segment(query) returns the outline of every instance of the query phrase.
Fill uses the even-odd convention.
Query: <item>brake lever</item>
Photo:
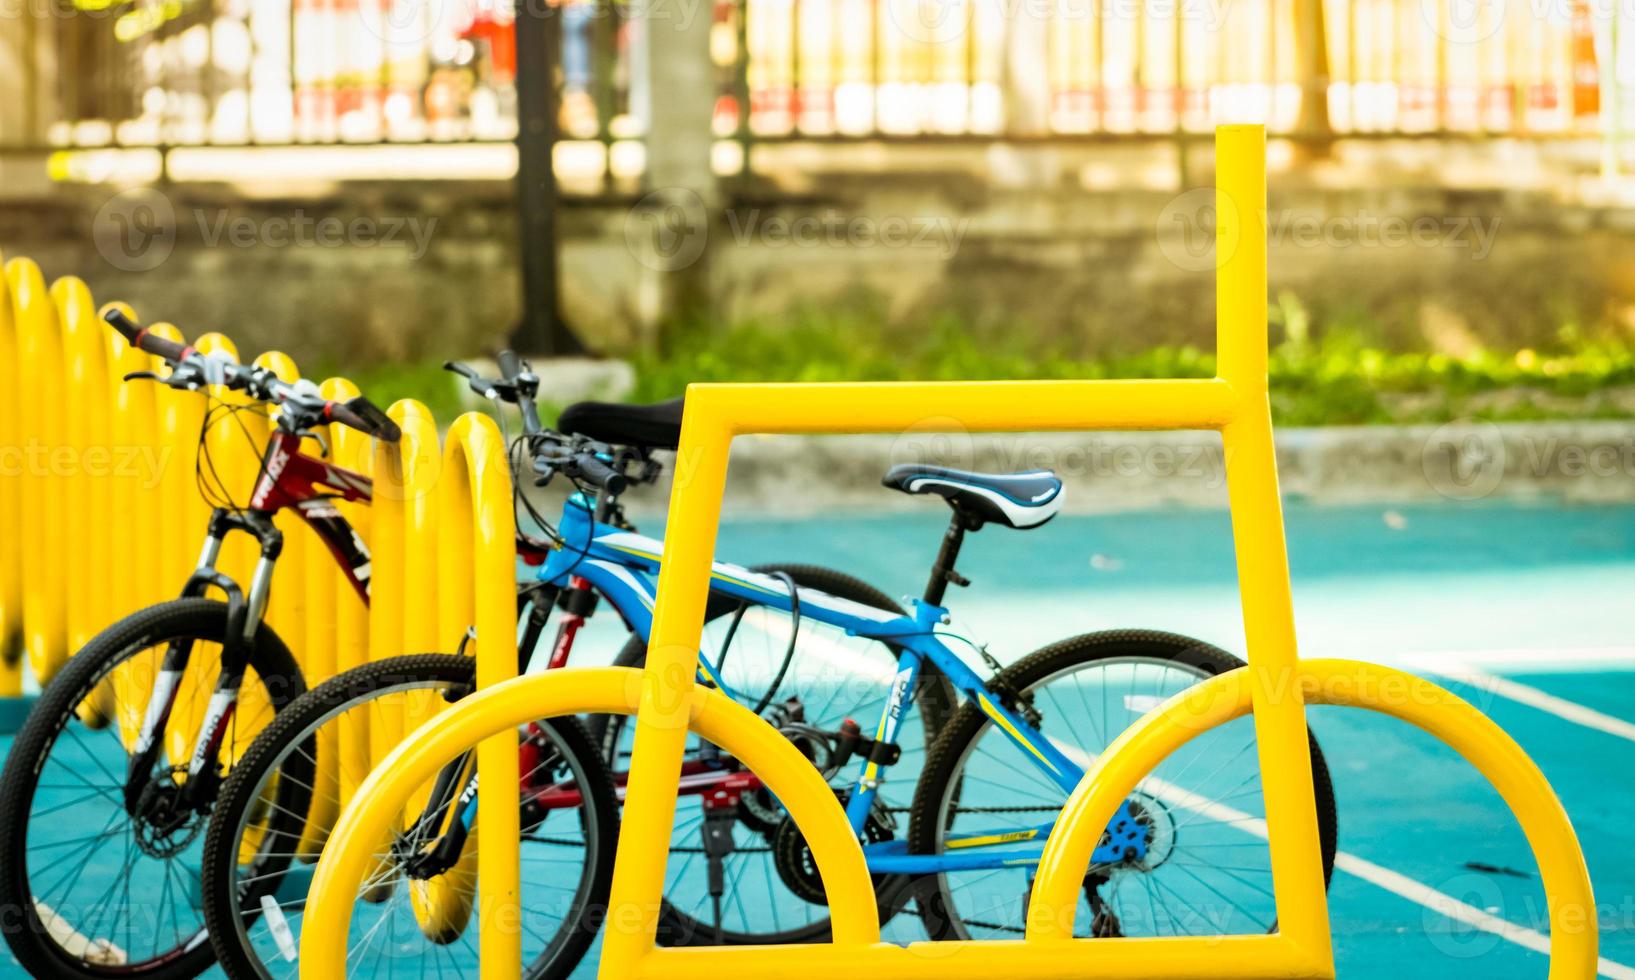
[[[499,383],[493,380],[484,378],[475,370],[464,364],[453,361],[447,361],[444,365],[445,369],[465,379],[470,389],[478,395],[497,403],[503,399]]]
[[[134,371],[124,375],[122,380],[126,382],[134,380],[151,380],[157,382],[163,383],[166,379],[153,371]]]

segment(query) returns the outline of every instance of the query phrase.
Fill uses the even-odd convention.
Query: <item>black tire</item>
[[[990,689],[1028,693],[1043,683],[1083,665],[1101,662],[1161,662],[1203,678],[1243,667],[1244,661],[1209,644],[1178,635],[1154,631],[1122,630],[1080,635],[1037,650],[999,672]],[[939,852],[939,836],[950,789],[980,736],[991,727],[989,720],[974,703],[967,702],[956,712],[932,748],[911,811],[908,841],[912,853],[934,854]],[[1337,843],[1336,805],[1328,767],[1316,740],[1308,731],[1325,881],[1331,878]],[[936,941],[969,938],[969,932],[948,905],[947,875],[934,875],[920,881],[915,889],[927,930]],[[1108,727],[1105,736],[1109,741],[1119,730]],[[961,788],[952,791],[957,803]]]
[[[851,575],[824,567],[796,563],[777,563],[755,566],[752,570],[761,573],[781,572],[790,576],[799,588],[812,589],[875,608],[901,613],[903,608],[886,593]],[[945,725],[959,699],[949,678],[927,661],[922,668],[913,701],[922,722],[924,745],[931,745]],[[657,940],[661,945],[674,946],[715,944],[714,927],[678,909],[667,898],[661,911]],[[723,945],[770,944],[820,941],[830,934],[826,918],[799,928],[769,932],[722,930],[721,939]],[[610,765],[617,770],[622,764],[620,741],[629,717],[600,715],[588,718],[590,731]],[[645,666],[647,647],[639,636],[631,636],[615,659],[615,666],[638,668]],[[731,614],[738,606],[737,600],[713,593],[706,607],[706,622]],[[866,727],[873,718],[858,718]]]
[[[274,892],[306,823],[303,814],[274,815],[262,828],[257,850],[282,857],[263,861],[259,885],[241,889],[242,831],[262,799],[264,786],[275,770],[281,783],[293,771],[311,772],[314,758],[292,748],[299,745],[311,751],[320,728],[342,714],[388,695],[438,689],[454,701],[475,689],[475,662],[471,657],[437,654],[398,657],[362,666],[330,679],[290,705],[254,742],[224,786],[206,841],[203,896],[211,941],[226,975],[237,980],[275,976],[249,938],[249,928],[261,915],[261,895]],[[590,861],[559,931],[523,972],[531,980],[567,977],[579,962],[600,928],[611,878],[617,830],[617,799],[612,778],[580,720],[567,716],[541,721],[566,754],[571,754],[581,768],[593,820],[585,830]]]
[[[48,765],[67,767],[68,762],[50,757],[65,732],[77,748],[85,750],[85,730],[94,738],[114,740],[104,751],[125,753],[116,724],[94,729],[79,720],[75,709],[96,693],[118,666],[161,643],[180,638],[195,641],[188,676],[199,670],[213,687],[217,664],[206,664],[197,643],[219,643],[226,634],[228,606],[205,598],[184,598],[157,605],[128,616],[93,638],[45,689],[13,745],[0,778],[0,906],[13,911],[4,929],[7,941],[22,967],[33,977],[86,977],[191,978],[212,964],[214,954],[202,934],[203,920],[172,948],[160,949],[164,921],[155,923],[150,909],[140,923],[154,937],[154,954],[138,962],[118,964],[91,963],[65,949],[45,923],[35,902],[51,903],[35,896],[30,879],[30,816],[38,791],[45,787],[43,777]],[[245,688],[259,679],[272,712],[279,712],[305,691],[302,675],[290,651],[269,626],[261,624],[250,656]],[[81,861],[94,868],[112,825],[121,819],[131,822],[122,805],[123,767],[110,770],[100,757],[85,751],[97,766],[82,763],[81,771],[109,781],[111,792],[78,777],[99,794],[93,807],[105,808],[108,820]],[[110,839],[124,850],[125,862],[115,880],[123,880],[127,889],[136,873],[132,853],[139,854],[133,828],[125,845],[117,834]],[[164,879],[189,884],[197,880],[197,870],[173,871],[172,864],[198,865],[183,852],[164,860]],[[50,822],[56,830],[71,819],[61,806],[51,808]],[[119,945],[118,918],[109,923],[106,942]],[[140,936],[134,924],[124,934],[127,943]],[[90,928],[101,923],[101,915],[80,925]],[[39,830],[44,831],[47,814],[41,813]],[[34,855],[43,853],[37,840]]]

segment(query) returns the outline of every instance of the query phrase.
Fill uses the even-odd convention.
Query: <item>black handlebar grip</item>
[[[358,396],[345,403],[330,401],[326,407],[326,416],[332,420],[389,443],[395,443],[401,439],[401,429],[386,413],[362,396]]]
[[[462,363],[454,361],[446,361],[444,364],[444,369],[457,374],[465,378],[469,381],[477,380],[479,377],[478,373],[472,368]]]
[[[523,370],[520,358],[511,350],[507,349],[499,352],[497,356],[497,363],[502,379],[508,383],[514,382]]]
[[[134,347],[172,362],[180,362],[190,348],[184,345],[149,333],[116,308],[107,310],[103,318]]]
[[[621,494],[627,488],[627,481],[624,475],[589,452],[578,455],[575,459],[575,467],[580,477],[597,486],[606,492],[615,495]]]

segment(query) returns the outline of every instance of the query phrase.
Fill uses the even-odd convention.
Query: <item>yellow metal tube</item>
[[[304,974],[331,977],[343,966],[347,912],[372,850],[409,794],[459,751],[484,738],[483,781],[498,770],[515,779],[514,726],[536,716],[637,707],[636,738],[601,965],[602,977],[802,977],[826,973],[934,978],[1045,977],[1331,977],[1333,966],[1303,711],[1305,701],[1335,703],[1323,682],[1349,678],[1361,683],[1394,675],[1363,665],[1298,662],[1267,394],[1264,132],[1258,127],[1223,127],[1217,136],[1219,378],[1205,381],[1095,382],[990,382],[882,385],[694,385],[688,391],[647,668],[639,677],[614,671],[564,671],[487,688],[414,734],[365,782],[320,865],[303,940]],[[723,696],[695,688],[694,667],[732,436],[752,432],[882,432],[908,429],[955,431],[1205,428],[1222,430],[1250,666],[1173,698],[1119,737],[1074,791],[1044,851],[1024,943],[878,945],[873,900],[861,854],[830,789],[771,727],[742,709],[713,708]],[[1256,724],[1280,930],[1276,935],[1199,939],[1072,940],[1073,919],[1090,855],[1117,803],[1163,758],[1195,733],[1252,711]],[[688,719],[699,733],[745,761],[787,807],[816,854],[834,917],[834,943],[796,948],[654,950],[654,940]],[[1382,702],[1364,695],[1347,702],[1389,711],[1446,739],[1489,776],[1518,815],[1544,871],[1554,925],[1591,906],[1588,880],[1570,827],[1533,765],[1489,721],[1459,705]],[[1594,975],[1594,916],[1575,931],[1562,927],[1552,977]],[[515,871],[514,823],[503,832],[485,824],[481,876],[487,903],[511,893],[487,894],[488,882]],[[518,970],[513,948],[484,932],[483,977],[512,976]],[[510,813],[516,808],[496,795],[483,800]]]
[[[329,556],[324,552],[327,587],[334,591],[334,671],[338,674],[366,664],[368,657],[368,608]],[[351,800],[356,789],[371,767],[368,720],[348,711],[339,718],[334,735],[340,805]],[[328,427],[332,461],[338,466],[366,475],[372,471],[372,451],[370,438],[343,425],[335,424]],[[371,508],[367,505],[339,502],[337,506],[362,541],[371,542]],[[357,387],[345,379],[329,378],[320,385],[321,394],[332,400],[346,401],[360,394]]]
[[[212,504],[229,498],[243,505],[257,468],[250,439],[264,437],[264,420],[242,413],[230,413],[217,406],[213,415],[199,416],[210,423],[194,429],[199,455],[197,470],[187,475],[191,485],[183,494],[188,515],[184,529],[191,553],[186,566],[192,570],[206,536]],[[213,686],[213,679],[220,660],[220,646],[213,643],[201,643],[193,650],[166,731],[171,763],[181,765],[190,759]],[[216,567],[247,589],[257,558],[255,543],[243,534],[226,538]],[[208,412],[211,404],[248,406],[248,395],[213,385],[205,393],[178,392],[196,404],[201,413]],[[205,333],[193,342],[202,353],[219,353],[240,360],[234,341],[219,333]],[[247,690],[254,686],[247,684],[236,716],[242,725],[250,716],[249,711],[265,709],[265,698]],[[237,754],[234,745],[223,745],[222,754],[230,759]],[[240,424],[250,427],[252,436],[247,438]]]
[[[1413,724],[1454,748],[1492,783],[1516,817],[1533,850],[1545,887],[1552,937],[1550,977],[1559,979],[1595,977],[1598,952],[1593,896],[1587,869],[1567,815],[1542,774],[1515,742],[1493,722],[1463,700],[1427,680],[1389,668],[1350,660],[1314,659],[1274,673],[1251,666],[1213,678],[1176,695],[1125,730],[1097,760],[1066,803],[1043,853],[1030,902],[1027,940],[1056,944],[1072,938],[1085,873],[1100,833],[1121,801],[1170,754],[1199,734],[1260,709],[1256,701],[1270,681],[1286,700],[1302,694],[1305,703],[1366,708]],[[1325,949],[1294,943],[1302,962],[1313,970],[1328,964]],[[1102,940],[1088,940],[1099,951]]]
[[[1217,429],[1231,419],[1235,404],[1231,389],[1219,379],[1187,380],[914,382],[893,383],[763,384],[697,384],[689,386],[687,411],[692,412],[695,398],[706,397],[715,415],[731,433],[896,433],[906,431],[1073,431],[1089,429]]]
[[[21,440],[18,333],[9,288],[0,283],[0,447],[17,456],[0,473],[0,540],[6,543],[0,547],[0,697],[16,697],[22,693],[23,631],[22,514],[23,481],[26,471]]]
[[[1304,712],[1297,689],[1279,688],[1275,679],[1291,677],[1297,655],[1285,538],[1268,394],[1266,182],[1264,132],[1260,126],[1228,126],[1217,133],[1217,307],[1219,370],[1241,400],[1232,422],[1223,431],[1228,491],[1245,634],[1255,691],[1254,720],[1270,838],[1269,846],[1279,930],[1318,962],[1333,963]]]
[[[1313,971],[1286,937],[1274,934],[1251,936],[1079,940],[1068,944],[1013,941],[918,942],[905,945],[845,946],[830,944],[655,949],[646,956],[629,980],[718,980],[723,977],[743,977],[758,980],[810,980],[814,977],[883,978],[891,980],[1065,980],[1255,980],[1332,977]]]
[[[75,563],[65,580],[67,645],[69,657],[76,653],[109,623],[140,606],[131,602],[131,591],[112,586],[125,580],[125,572],[112,559],[122,553],[113,549],[106,537],[114,503],[111,482],[114,456],[108,364],[107,326],[99,319],[88,287],[76,277],[64,277],[53,282],[50,292],[62,333],[64,377],[60,381],[66,397],[66,411],[61,421],[63,444],[72,462],[58,473],[69,514],[76,515],[63,529],[67,551]],[[91,728],[100,728],[114,718],[117,691],[111,678],[99,685],[78,709],[81,720]]]
[[[132,461],[128,469],[118,469],[111,475],[105,522],[106,546],[121,559],[117,575],[122,587],[115,591],[129,608],[114,611],[116,616],[161,601],[173,594],[168,567],[162,558],[159,525],[164,504],[160,488],[170,446],[164,441],[155,396],[157,386],[145,381],[123,382],[123,377],[130,372],[154,370],[153,358],[128,344],[121,334],[104,326],[101,331],[107,342],[107,384],[110,402],[110,436],[118,454]],[[159,654],[148,650],[117,668],[112,676],[114,702],[117,707],[121,737],[128,750],[138,737]],[[136,312],[121,302],[105,305],[98,315],[114,307],[136,320]]]
[[[1216,167],[1216,227],[1217,373],[1246,399],[1265,400],[1268,367],[1267,306],[1266,172],[1264,127],[1257,125],[1232,125],[1217,127],[1215,143]]]
[[[115,556],[124,557],[109,547],[105,537],[113,503],[109,479],[113,461],[111,404],[106,334],[112,332],[98,316],[91,294],[84,282],[72,276],[55,280],[50,291],[62,332],[64,376],[58,382],[66,397],[62,442],[72,451],[73,463],[63,471],[62,487],[68,512],[76,516],[66,524],[68,553],[76,565],[70,574],[78,586],[67,588],[66,622],[68,651],[71,656],[113,620],[135,609],[128,590],[108,587],[116,580]],[[97,706],[103,721],[111,711],[111,688],[104,688],[107,703]]]
[[[487,686],[407,737],[365,781],[355,802],[345,810],[320,861],[309,896],[301,947],[302,976],[330,978],[344,975],[346,937],[355,896],[374,860],[374,843],[389,833],[396,813],[447,762],[475,744],[501,742],[512,760],[516,758],[515,727],[537,719],[583,713],[634,713],[642,703],[644,686],[641,672],[620,668],[570,668]],[[695,687],[672,711],[673,716],[759,773],[801,826],[815,829],[807,839],[830,890],[836,941],[843,948],[871,947],[879,936],[871,883],[859,845],[844,822],[843,812],[828,785],[790,742],[743,707],[714,691]],[[627,919],[651,918],[657,911],[626,908],[615,912]],[[510,812],[516,813],[515,801],[495,793]],[[492,966],[487,949],[482,959],[485,977]],[[502,849],[484,848],[485,856]]]
[[[687,712],[692,692],[732,434],[717,411],[718,399],[732,399],[732,389],[702,389],[690,387],[683,423],[643,685],[642,700],[634,728],[633,753],[604,934],[600,977],[618,979],[634,973],[642,957],[654,946],[687,729]]]
[[[477,413],[466,413],[449,428],[438,497],[439,519],[451,535],[463,532],[470,536],[469,566],[464,569],[444,567],[445,588],[470,586],[475,604],[476,679],[480,690],[494,687],[516,676],[515,593],[516,535],[510,467],[504,438],[493,419]],[[517,736],[514,727],[495,734],[478,745],[477,760],[481,783],[501,790],[480,795],[476,825],[478,838],[492,845],[478,848],[478,874],[483,926],[479,944],[483,980],[510,979],[521,974],[520,816],[513,790],[520,778]],[[469,611],[451,605],[446,611],[459,619]]]
[[[205,529],[198,516],[199,509],[195,475],[199,434],[204,413],[204,400],[198,394],[155,387],[154,396],[159,425],[158,437],[165,449],[158,490],[162,502],[155,515],[159,540],[164,548],[160,558],[163,571],[162,590],[171,595],[179,592],[196,563],[201,539]],[[154,335],[177,342],[184,341],[182,334],[171,324],[160,322],[146,328]],[[152,370],[164,374],[165,369],[160,359],[152,358]]]
[[[29,664],[39,684],[48,683],[67,658],[67,583],[69,555],[65,530],[69,522],[63,454],[68,451],[63,438],[66,403],[62,384],[63,366],[60,324],[39,267],[27,258],[14,258],[5,263],[5,273],[17,329],[20,403],[28,408],[17,416],[27,475],[22,479],[22,562],[24,638]]]
[[[1587,866],[1567,813],[1543,774],[1522,749],[1498,724],[1456,695],[1427,680],[1388,667],[1341,659],[1302,660],[1298,673],[1307,703],[1361,707],[1411,723],[1454,749],[1489,781],[1515,816],[1533,852],[1545,892],[1551,937],[1550,980],[1587,980],[1598,975],[1598,916]]]

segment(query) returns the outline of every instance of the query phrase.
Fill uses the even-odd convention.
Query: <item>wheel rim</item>
[[[523,889],[520,903],[525,975],[543,974],[568,938],[562,927],[589,906],[603,841],[586,826],[600,826],[609,815],[600,812],[605,803],[588,793],[583,808],[551,810],[534,821],[526,821],[519,848]],[[377,850],[378,867],[361,888],[355,901],[348,951],[348,975],[357,970],[383,975],[467,975],[475,971],[480,911],[475,911],[450,942],[429,941],[413,905],[418,882],[406,873],[399,859],[422,842],[409,831]],[[256,894],[276,884],[276,893],[252,900],[242,889],[251,884],[241,877],[234,887],[246,903],[232,919],[240,949],[246,952],[260,977],[297,977],[299,970],[293,954],[298,950],[308,876],[294,849],[271,856],[290,866],[256,885]],[[254,787],[253,798],[263,803],[293,757],[308,754],[315,732],[346,714],[370,711],[386,696],[414,697],[452,686],[451,681],[419,679],[377,688],[367,697],[339,705],[302,729],[274,758]],[[523,781],[545,779],[587,785],[585,770],[554,730],[540,726],[537,734],[555,748],[555,759],[524,768]],[[458,866],[438,877],[472,893],[477,842],[470,841]],[[254,838],[264,805],[243,806],[234,827],[234,843]],[[331,828],[317,828],[324,837]]]
[[[88,692],[75,711],[65,714],[46,752],[30,794],[23,861],[26,889],[34,904],[32,912],[60,955],[87,972],[116,976],[147,972],[179,961],[207,944],[199,885],[204,831],[210,812],[195,813],[180,806],[180,781],[163,770],[183,770],[219,671],[219,646],[195,639],[153,778],[133,818],[123,805],[129,744],[140,727],[155,666],[171,636],[123,650],[79,688]],[[275,713],[273,703],[253,666],[246,670],[239,708],[229,720],[221,755],[226,770]]]
[[[1130,800],[1147,828],[1147,853],[1138,861],[1092,865],[1095,905],[1082,893],[1075,934],[1147,936],[1237,934],[1270,931],[1276,923],[1252,719],[1241,719],[1200,735],[1141,781]],[[1122,656],[1081,662],[1051,673],[1028,688],[1045,719],[1042,730],[1067,755],[1084,767],[1130,723],[1175,693],[1214,674],[1207,669],[1162,657]],[[948,836],[1049,822],[1067,795],[1036,771],[990,722],[968,742],[941,797],[936,820],[936,852],[942,852]],[[1017,938],[1024,932],[1024,903],[1034,875],[1031,867],[938,874],[935,888],[948,929],[957,938]],[[1005,815],[957,803],[967,781],[987,798],[1004,798],[1008,807],[1034,806],[1041,812]]]

